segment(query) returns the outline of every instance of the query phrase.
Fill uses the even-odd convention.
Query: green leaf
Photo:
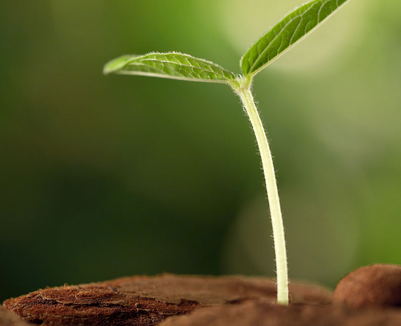
[[[302,39],[308,35],[324,21],[337,11],[343,5],[349,0],[314,0],[294,10],[278,23],[266,34],[255,43],[241,59],[241,67],[245,76],[250,75],[254,75],[264,68],[293,46]]]
[[[103,72],[106,74],[112,73],[125,74],[140,75],[174,79],[194,81],[220,83],[225,83],[229,84],[235,79],[235,75],[214,63],[185,54],[173,52],[167,53],[151,53],[139,56],[133,55],[126,55],[113,60],[106,64]]]

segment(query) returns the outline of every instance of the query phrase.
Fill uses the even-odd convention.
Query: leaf
[[[349,0],[314,0],[294,10],[278,23],[266,34],[255,43],[241,59],[241,67],[245,76],[250,75],[254,75],[260,71],[294,45],[309,34],[328,18],[336,12],[336,11]]]
[[[229,83],[235,80],[235,75],[216,64],[206,60],[193,57],[189,55],[173,52],[166,53],[151,53],[139,56],[133,55],[126,55],[115,59],[106,64],[103,71],[106,74],[112,73],[125,74],[140,75],[174,79],[194,81],[220,83]]]

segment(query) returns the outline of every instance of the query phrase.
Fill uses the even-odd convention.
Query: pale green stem
[[[256,138],[261,157],[264,174],[271,217],[276,261],[277,287],[277,301],[279,304],[288,305],[289,301],[288,286],[288,278],[287,257],[283,223],[281,210],[273,162],[267,138],[252,95],[251,88],[251,80],[243,76],[241,80],[237,80],[238,84],[232,84],[234,90],[240,97],[253,128]]]

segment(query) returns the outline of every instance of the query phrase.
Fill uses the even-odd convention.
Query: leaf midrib
[[[148,58],[144,59],[141,59],[141,62],[135,63],[133,63],[138,65],[142,63],[142,62],[151,61],[159,62],[168,64],[175,65],[181,67],[185,67],[191,69],[196,68],[201,69],[204,71],[216,74],[217,75],[224,77],[226,77],[225,75],[215,71],[214,70],[206,69],[198,65],[197,64],[194,68],[194,65],[191,65],[173,62],[165,60],[162,60],[154,58]],[[230,76],[234,77],[234,75],[228,71],[227,70],[227,74]],[[219,69],[223,69],[225,68],[221,68]],[[154,68],[153,65],[152,68]],[[157,68],[157,69],[161,70],[158,68]]]
[[[271,45],[284,31],[288,25],[298,18],[300,18],[300,21],[297,27],[294,31],[291,37],[290,41],[290,45],[292,44],[291,41],[302,22],[303,18],[304,15],[315,6],[313,5],[312,5],[299,16],[296,16],[289,21],[289,22],[285,24],[283,28],[281,28],[280,32],[270,41],[268,46],[263,50],[263,52],[258,55],[258,57],[253,64],[250,69],[252,72],[258,62],[259,64],[260,59],[263,55],[264,54],[271,49]],[[317,16],[318,16],[318,23],[321,9],[327,2],[327,0],[321,7]],[[315,3],[318,4],[318,2]]]
[[[297,27],[293,32],[290,41],[289,45],[292,45],[291,41],[296,33],[303,20],[305,15],[317,5],[320,3],[318,2],[317,2],[311,6],[300,15],[298,15],[294,17],[287,22],[284,27],[282,27],[279,33],[270,41],[269,40],[269,45],[259,54],[257,58],[252,65],[249,70],[251,74],[257,73],[260,70],[264,68],[264,66],[261,67],[255,70],[254,69],[259,63],[264,54],[270,50],[271,49],[271,45],[284,31],[288,25],[298,18],[300,18],[300,21]],[[317,14],[317,23],[315,27],[319,25],[320,21],[320,13],[325,5],[330,1],[326,0],[326,1],[322,3],[319,10]],[[338,0],[336,2],[336,6],[338,9]],[[266,63],[270,61],[270,59],[268,59]],[[297,42],[298,41],[303,38],[301,37]],[[276,56],[279,54],[278,52]]]

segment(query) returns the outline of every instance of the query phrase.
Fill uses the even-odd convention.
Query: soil
[[[0,306],[0,325],[3,326],[26,326],[33,325],[25,321],[15,314],[11,312]]]
[[[275,303],[276,287],[274,280],[265,278],[230,277],[180,276],[167,274],[154,277],[129,277],[106,282],[74,286],[67,286],[43,289],[14,299],[10,299],[4,302],[4,306],[28,321],[38,324],[47,325],[129,325],[142,326],[155,325],[170,316],[175,315],[187,314],[197,308],[204,307],[238,304],[245,301],[262,299],[271,303]],[[330,302],[332,295],[330,291],[317,286],[300,283],[294,283],[289,287],[293,302],[303,302],[313,304],[324,304]]]
[[[273,279],[233,276],[218,277],[169,275],[128,277],[105,282],[43,289],[4,302],[4,307],[29,322],[42,325],[89,325],[174,326],[294,326],[377,326],[390,326],[401,325],[401,311],[398,300],[401,296],[401,267],[394,265],[372,265],[353,272],[342,280],[333,294],[328,290],[319,286],[291,281],[290,288],[291,303],[288,307],[275,304],[276,286]],[[6,324],[0,318],[0,325],[28,325],[17,318],[14,324]],[[372,292],[377,300],[361,300],[362,297],[372,298]],[[355,284],[362,285],[356,291]]]
[[[265,302],[251,301],[234,306],[217,307],[206,309],[200,309],[186,316],[174,317],[169,318],[160,324],[160,326],[390,326],[401,325],[401,311],[393,309],[384,310],[368,309],[352,309],[339,305],[299,305],[295,304],[288,307],[270,304]]]
[[[376,264],[371,266],[362,267],[350,273],[339,282],[334,293],[334,300],[339,303],[355,308],[368,307],[374,306],[381,307],[401,307],[401,266],[397,265],[390,265]]]

